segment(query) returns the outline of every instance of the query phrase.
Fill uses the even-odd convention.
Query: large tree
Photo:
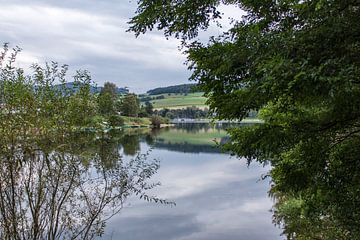
[[[122,115],[132,117],[137,117],[140,110],[140,102],[136,94],[129,94],[125,96],[122,101],[121,107],[120,107]]]
[[[230,132],[232,141],[225,147],[237,155],[246,157],[249,161],[270,162],[273,167],[270,173],[273,184],[270,192],[277,200],[274,216],[275,223],[284,224],[284,231],[290,239],[359,239],[360,229],[360,0],[208,0],[198,1],[188,0],[176,1],[140,0],[136,14],[130,22],[130,29],[138,35],[154,28],[164,31],[167,37],[174,36],[183,40],[190,66],[193,71],[192,79],[198,81],[205,92],[212,111],[221,119],[242,119],[252,110],[258,110],[265,123],[249,127],[232,129]],[[231,29],[220,36],[213,36],[206,45],[195,40],[199,31],[207,29],[212,21],[215,21],[222,16],[218,9],[221,4],[231,4],[246,12],[241,21],[235,21]]]
[[[112,115],[116,113],[118,109],[117,104],[118,96],[116,92],[117,87],[114,83],[106,82],[100,92],[98,96],[98,102],[99,112],[104,115]]]

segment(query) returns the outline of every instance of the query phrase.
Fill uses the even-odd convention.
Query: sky
[[[53,61],[70,65],[69,75],[71,76],[77,69],[89,70],[93,80],[99,86],[108,81],[114,83],[119,87],[128,87],[131,92],[143,93],[152,88],[188,83],[188,79],[191,73],[185,64],[186,58],[179,50],[179,41],[175,39],[167,39],[159,32],[150,32],[137,38],[131,33],[125,31],[130,27],[127,23],[136,10],[136,0],[17,0],[0,0],[1,7],[0,16],[0,43],[9,42],[11,47],[19,46],[23,49],[18,59],[18,66],[30,71],[29,68],[32,63],[43,63]],[[228,23],[227,18],[234,15],[240,16],[239,11],[233,7],[221,7],[225,15],[223,24],[226,28]],[[217,28],[211,27],[209,32],[204,36],[222,33]]]

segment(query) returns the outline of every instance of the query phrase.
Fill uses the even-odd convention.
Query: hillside
[[[165,87],[156,88],[148,91],[147,92],[148,95],[155,95],[171,93],[185,94],[190,93],[195,91],[196,84],[180,84],[182,85],[177,85]]]
[[[205,108],[206,106],[205,104],[206,98],[204,97],[202,92],[194,92],[196,93],[182,94],[176,94],[170,93],[157,95],[145,96],[141,98],[142,102],[149,101],[152,103],[155,109],[160,109],[164,108],[173,109],[178,109],[195,106],[199,108]]]

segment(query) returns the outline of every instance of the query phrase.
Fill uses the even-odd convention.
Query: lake
[[[156,240],[187,239],[244,239],[249,240],[280,239],[280,230],[272,224],[272,200],[268,197],[269,179],[259,180],[269,172],[270,166],[261,166],[255,163],[247,166],[245,159],[238,159],[220,151],[215,142],[222,144],[229,140],[225,130],[226,126],[212,127],[208,124],[182,124],[174,127],[155,131],[147,128],[111,131],[73,132],[49,132],[43,135],[25,133],[14,140],[11,135],[3,135],[0,149],[0,239],[104,239],[123,240],[152,239]]]
[[[269,166],[263,167],[256,163],[247,166],[246,161],[221,152],[215,145],[214,139],[218,142],[226,141],[226,133],[222,127],[212,127],[207,124],[180,124],[175,127],[152,132],[148,130],[133,130],[137,132],[126,135],[120,152],[128,159],[133,158],[137,152],[149,152],[148,159],[159,159],[160,168],[152,177],[150,181],[155,183],[160,181],[161,185],[151,189],[150,194],[169,201],[175,202],[176,206],[149,202],[140,199],[136,196],[132,196],[125,202],[121,211],[108,221],[103,239],[126,240],[145,239],[164,240],[179,239],[183,240],[188,239],[209,240],[213,239],[236,240],[242,239],[247,240],[282,239],[281,230],[273,225],[271,212],[272,200],[268,197],[269,179],[260,180],[268,172]]]

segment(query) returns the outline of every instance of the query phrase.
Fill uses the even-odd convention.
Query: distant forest
[[[75,92],[78,91],[79,87],[75,82],[68,82],[66,83],[65,84],[65,88],[69,90],[71,90]],[[90,92],[94,94],[99,93],[100,93],[103,87],[94,86],[90,86]],[[122,88],[118,87],[116,89],[116,93],[119,94],[128,94],[129,92],[130,91],[126,88]],[[62,84],[55,85],[55,88],[59,88],[60,89],[64,87],[64,85],[63,84]]]
[[[196,91],[195,88],[196,88],[196,84],[181,84],[183,85],[179,85],[164,87],[157,88],[147,91],[147,94],[152,95],[164,94],[171,93],[177,93],[184,94]]]

